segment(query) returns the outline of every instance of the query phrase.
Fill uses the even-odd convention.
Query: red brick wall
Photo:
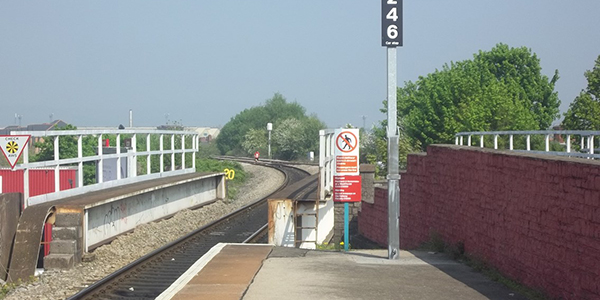
[[[415,248],[429,239],[431,233],[436,232],[448,243],[454,244],[463,242],[466,252],[485,261],[506,275],[531,287],[540,289],[553,297],[561,297],[565,299],[600,299],[600,162],[581,159],[572,159],[456,146],[437,145],[428,147],[427,155],[409,155],[407,173],[402,175],[400,186],[400,242],[403,249]],[[359,216],[359,231],[367,237],[387,246],[387,192],[376,191],[375,204],[362,204],[362,210]]]

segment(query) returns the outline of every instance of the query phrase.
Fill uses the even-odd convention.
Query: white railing
[[[477,132],[462,132],[455,134],[455,145],[465,145],[465,136],[466,138],[466,145],[472,146],[472,136],[479,137],[479,147],[484,148],[484,136],[493,136],[493,148],[498,150],[498,141],[501,136],[508,137],[508,150],[532,152],[538,154],[548,154],[564,156],[590,158],[600,158],[600,154],[594,154],[594,136],[600,136],[600,131],[568,130],[548,130],[544,131],[499,131]],[[531,136],[544,136],[544,151],[534,150],[531,149]],[[565,151],[550,151],[550,141],[556,139],[564,139]],[[514,136],[525,136],[525,149],[515,149],[514,144]],[[579,146],[581,152],[572,152],[574,145]],[[571,139],[575,137],[579,137],[579,139]]]
[[[31,139],[23,151],[23,164],[16,164],[15,169],[24,169],[24,206],[42,203],[65,197],[72,196],[116,186],[157,178],[195,172],[195,160],[198,149],[198,133],[191,131],[137,130],[55,130],[53,131],[12,131],[10,135],[30,135]],[[54,167],[54,193],[29,197],[29,169]],[[37,139],[53,138],[54,159],[45,161],[29,162],[29,148],[33,146]],[[60,191],[60,176],[59,167],[77,164],[77,183],[75,188],[67,190]],[[60,138],[66,136],[74,136],[77,141],[77,157],[60,159]],[[83,166],[84,162],[96,162],[96,183],[84,186],[84,175]],[[83,137],[93,137],[97,142],[96,155],[83,156]],[[108,135],[115,136],[115,153],[105,155],[104,138]],[[115,177],[109,181],[105,181],[103,172],[106,163],[112,165],[117,169]],[[145,157],[146,167],[145,174],[138,174],[137,163],[139,157]],[[152,155],[159,155],[159,170],[154,174],[151,170]],[[122,139],[123,135],[131,135],[131,145],[126,146],[127,152],[120,152],[123,146]],[[137,144],[137,138],[141,135],[145,138],[146,149],[139,151]],[[158,149],[151,149],[152,136],[158,136],[159,142]],[[191,167],[186,167],[185,153],[192,153]],[[126,159],[126,177],[122,178],[121,168],[123,159]],[[168,170],[164,164],[164,155],[170,155],[170,166]],[[170,138],[170,149],[164,149],[164,137]],[[181,161],[179,166],[175,166],[176,154],[181,154]],[[180,136],[180,146],[176,149],[175,136]],[[186,149],[186,138],[191,138],[191,148]]]
[[[319,130],[320,140],[319,162],[320,176],[319,191],[320,195],[319,196],[321,200],[325,200],[327,195],[331,195],[333,191],[333,176],[335,171],[334,140],[334,130],[332,129]]]

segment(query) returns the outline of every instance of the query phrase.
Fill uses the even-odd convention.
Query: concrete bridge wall
[[[403,249],[415,248],[429,240],[433,234],[439,235],[447,244],[454,245],[464,244],[465,252],[488,263],[504,274],[528,286],[541,290],[550,296],[566,299],[600,299],[600,162],[582,159],[572,159],[449,145],[434,145],[429,147],[426,154],[409,155],[408,170],[402,177],[400,184],[400,242]],[[359,219],[359,231],[366,237],[387,246],[387,191],[375,189],[375,203],[363,203]]]

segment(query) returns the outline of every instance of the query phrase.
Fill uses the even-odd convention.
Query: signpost
[[[333,198],[335,202],[344,202],[344,249],[348,252],[349,224],[349,202],[361,202],[361,180],[359,166],[359,129],[337,129],[334,134],[335,138],[335,146],[334,150],[335,160],[335,168],[333,185],[334,189]]]
[[[30,135],[2,135],[0,138],[0,146],[4,155],[4,156],[13,170],[17,162],[21,156],[30,138]]]
[[[388,74],[387,79],[388,94],[387,101],[388,126],[387,130],[388,146],[388,256],[389,259],[399,259],[399,181],[400,177],[398,163],[398,141],[399,139],[397,125],[397,87],[396,70],[397,66],[396,57],[397,52],[396,47],[403,45],[402,4],[402,0],[382,0],[381,4],[382,6],[382,46],[387,47],[387,70]]]

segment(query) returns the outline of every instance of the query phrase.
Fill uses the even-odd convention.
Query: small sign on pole
[[[357,202],[361,201],[361,180],[359,168],[359,129],[338,129],[335,133],[335,142],[336,146],[334,151],[335,157],[334,189],[333,198],[335,202]]]
[[[359,166],[359,129],[339,129],[335,131],[335,146],[334,151],[335,159],[335,163],[333,200],[337,202],[344,202],[344,250],[349,251],[349,202],[357,202],[361,201],[361,180]]]
[[[30,135],[2,135],[0,138],[0,146],[4,155],[12,169],[13,169],[21,156],[30,138]]]

